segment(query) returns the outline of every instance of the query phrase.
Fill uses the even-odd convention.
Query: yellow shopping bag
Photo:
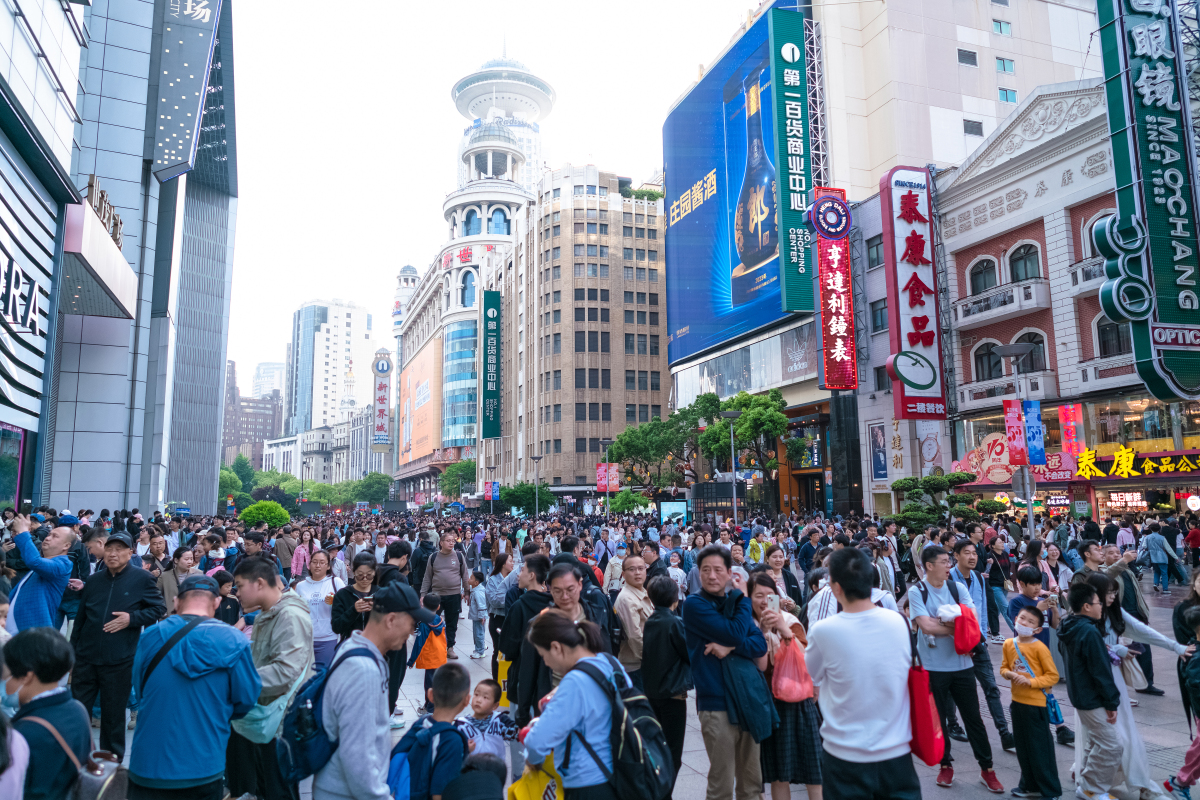
[[[561,784],[561,780],[554,767],[553,756],[547,756],[541,770],[536,770],[527,766],[520,778],[510,785],[507,796],[508,800],[564,800],[564,793]]]
[[[509,707],[510,705],[507,695],[508,690],[507,679],[509,670],[512,662],[505,659],[504,654],[501,653],[498,660],[498,681],[501,686],[501,697],[499,705],[505,708]]]

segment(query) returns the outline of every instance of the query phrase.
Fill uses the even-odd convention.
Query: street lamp
[[[606,511],[606,526],[609,522],[609,489],[608,491],[609,482],[607,476],[608,472],[607,468],[608,464],[608,447],[614,443],[612,439],[605,438],[598,443],[604,448],[605,476]]]
[[[735,450],[734,439],[734,421],[742,415],[742,411],[739,410],[721,411],[721,417],[730,420],[731,463],[732,483],[733,519],[734,527],[738,525],[737,512],[736,483],[737,483]]]
[[[539,511],[538,488],[538,483],[539,479],[538,474],[539,463],[543,456],[530,456],[531,460],[535,462],[535,507],[534,520],[535,526]]]
[[[1022,399],[1021,385],[1019,374],[1019,365],[1022,359],[1029,357],[1037,349],[1036,345],[1029,343],[1017,343],[1015,344],[994,346],[993,352],[1000,356],[1012,359],[1018,404]],[[1031,467],[1027,465],[1020,468],[1023,479],[1023,487],[1026,497],[1027,523],[1029,541],[1033,541],[1035,535],[1033,515],[1033,511],[1035,484]]]
[[[494,516],[494,486],[489,485],[489,491],[488,491],[490,506],[490,512],[491,516]],[[491,479],[496,468],[496,466],[488,466],[484,468],[488,471],[489,477],[489,484],[493,483]]]

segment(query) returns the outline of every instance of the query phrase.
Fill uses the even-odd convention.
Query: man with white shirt
[[[913,765],[910,746],[912,736],[907,676],[911,663],[908,627],[900,616],[875,606],[870,599],[874,573],[870,558],[862,551],[847,547],[831,555],[828,563],[831,593],[844,610],[818,627],[809,628],[805,660],[814,684],[819,687],[818,703],[822,713],[822,769],[825,800],[920,800],[921,786]],[[860,666],[869,662],[873,667],[865,672]]]

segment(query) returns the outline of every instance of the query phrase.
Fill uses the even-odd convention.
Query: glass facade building
[[[284,435],[289,436],[297,435],[312,428],[312,406],[315,357],[315,334],[328,320],[328,308],[320,305],[307,305],[293,314],[292,344],[288,351],[289,357],[287,368],[288,384],[285,390],[285,424]]]
[[[474,320],[447,324],[444,329],[442,443],[443,447],[471,446],[475,444],[478,407],[477,398],[477,388],[476,353],[478,345],[478,324]]]

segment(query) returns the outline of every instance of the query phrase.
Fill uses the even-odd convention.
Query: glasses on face
[[[554,597],[565,597],[580,593],[580,585],[576,584],[575,585],[563,587],[551,587],[550,592]]]
[[[360,570],[355,572],[354,576],[357,581],[364,581],[368,580],[373,579],[374,575],[373,571]]]
[[[626,571],[631,572],[645,572],[647,568],[644,566],[634,566],[630,565],[632,566],[626,567]]]

